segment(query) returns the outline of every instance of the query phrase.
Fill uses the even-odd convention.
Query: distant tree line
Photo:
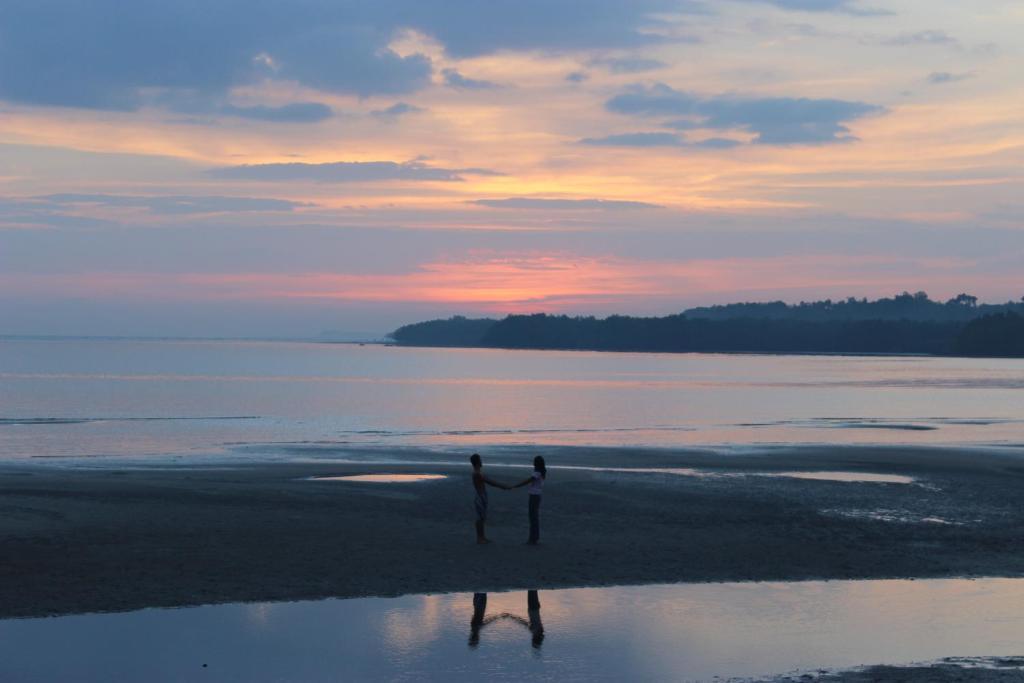
[[[764,303],[738,303],[690,309],[682,312],[689,317],[717,320],[739,318],[771,318],[805,320],[876,320],[967,321],[983,316],[1010,311],[1024,315],[1024,300],[1002,304],[979,304],[977,297],[963,293],[944,302],[931,300],[925,292],[910,293],[904,292],[893,297],[874,300],[850,298],[834,301],[830,299],[819,301],[788,304],[780,301]]]
[[[605,318],[544,315],[511,315],[501,320],[458,317],[403,326],[390,335],[397,344],[415,346],[445,346],[536,349],[671,352],[881,353],[1024,357],[1024,303],[978,306],[976,298],[965,294],[943,303],[929,300],[926,294],[904,294],[871,302],[863,300],[826,301],[788,305],[780,302],[765,304],[737,304],[695,309],[663,317],[612,316]]]
[[[1010,311],[986,316],[972,320],[965,325],[955,340],[954,353],[967,356],[1024,357],[1024,316]]]

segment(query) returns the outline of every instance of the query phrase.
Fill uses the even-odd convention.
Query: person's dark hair
[[[541,456],[536,456],[533,461],[534,470],[540,472],[542,477],[546,479],[546,466],[544,458]]]
[[[471,464],[475,467],[479,467],[482,466],[482,461],[480,455],[476,453],[471,455],[470,460]]]

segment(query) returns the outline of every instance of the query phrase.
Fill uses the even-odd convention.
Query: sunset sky
[[[875,296],[922,289],[941,299],[966,291],[993,302],[1021,298],[1024,290],[1024,6],[1019,0],[492,0],[178,0],[0,0],[0,334],[312,336],[323,330],[378,336],[405,322],[441,316],[535,312],[660,314],[727,301]]]

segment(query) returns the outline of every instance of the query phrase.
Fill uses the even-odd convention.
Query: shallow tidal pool
[[[448,680],[699,680],[772,675],[795,671],[932,660],[949,656],[1006,656],[1024,653],[1024,579],[911,580],[652,585],[648,586],[432,595],[277,603],[233,604],[176,609],[148,609],[134,612],[0,621],[0,680],[35,681],[71,680],[222,681]]]

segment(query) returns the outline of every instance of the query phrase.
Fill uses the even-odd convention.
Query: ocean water
[[[1023,579],[863,581],[665,585],[560,590],[479,594],[466,593],[283,603],[252,603],[51,618],[0,620],[0,679],[14,681],[374,681],[469,680],[627,681],[703,681],[872,664],[903,664],[949,657],[1006,657],[1024,653]]]
[[[0,458],[161,457],[277,457],[289,457],[288,445],[313,444],[327,448],[409,446],[445,448],[526,444],[679,447],[695,446],[744,447],[768,444],[853,443],[1018,445],[1024,443],[1024,360],[911,357],[656,354],[401,348],[388,346],[284,342],[60,339],[0,339]]]

